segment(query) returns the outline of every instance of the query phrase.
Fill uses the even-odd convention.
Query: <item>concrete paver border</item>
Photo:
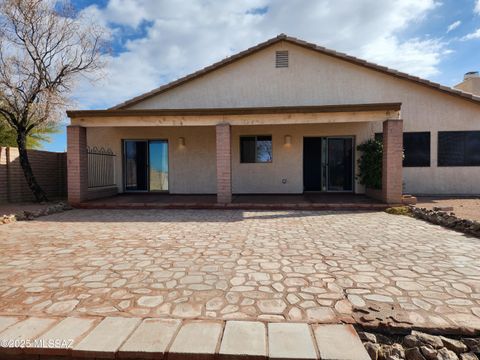
[[[298,323],[268,323],[257,321],[227,320],[191,320],[108,317],[98,320],[89,318],[69,317],[60,318],[16,317],[0,317],[0,324],[8,324],[0,333],[0,358],[16,355],[22,358],[37,358],[43,356],[60,356],[64,358],[115,359],[180,359],[184,360],[201,359],[220,359],[224,360],[253,359],[319,359],[322,353],[332,353],[316,334],[330,331],[327,327],[335,326],[335,344],[362,344],[352,325],[329,325]],[[335,348],[335,356],[332,360],[352,360],[352,348]],[[357,346],[355,350],[355,359],[368,359],[368,355],[363,347]],[[59,336],[62,332],[73,339],[51,339],[50,335]],[[167,336],[155,344],[153,331],[157,331],[158,336]],[[53,343],[44,342],[46,338],[57,341],[57,345],[63,340],[62,346],[57,346]],[[78,325],[78,329],[64,329],[65,324]],[[252,343],[252,335],[261,337]],[[254,348],[249,349],[250,344],[255,344]],[[20,339],[26,342],[14,342]],[[71,340],[66,347],[66,340]]]

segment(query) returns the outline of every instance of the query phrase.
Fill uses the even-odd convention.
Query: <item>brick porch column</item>
[[[231,131],[230,124],[224,123],[216,124],[216,159],[217,181],[217,203],[230,203],[232,200],[232,190],[231,167]]]
[[[67,169],[68,191],[68,202],[72,205],[77,205],[86,199],[88,188],[88,171],[86,141],[86,128],[79,126],[67,126]]]
[[[403,190],[402,162],[403,152],[403,120],[387,120],[383,122],[383,146],[382,177],[382,197],[385,203],[394,204],[400,204]]]

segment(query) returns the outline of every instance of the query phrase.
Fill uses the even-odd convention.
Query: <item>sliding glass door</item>
[[[148,152],[147,141],[125,141],[124,145],[125,161],[125,191],[148,191],[148,179],[147,166]]]
[[[353,191],[353,138],[327,138],[327,186],[327,191]]]
[[[168,145],[167,141],[159,140],[149,141],[149,179],[150,191],[168,191]]]
[[[165,140],[124,140],[124,163],[125,167],[124,174],[126,191],[168,191],[168,142]]]
[[[303,167],[304,191],[350,192],[353,191],[354,168],[353,137],[304,137]]]

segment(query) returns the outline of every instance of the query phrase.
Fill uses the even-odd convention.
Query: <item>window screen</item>
[[[403,167],[430,167],[430,132],[403,132],[403,142],[404,154]],[[383,133],[375,133],[375,140],[379,141],[383,141]]]
[[[403,165],[405,167],[430,167],[430,132],[407,132],[402,135],[403,137],[404,156]]]
[[[272,136],[241,136],[240,139],[240,159],[241,163],[263,163],[272,161]]]
[[[438,132],[438,166],[480,166],[480,131],[452,131],[448,132]]]

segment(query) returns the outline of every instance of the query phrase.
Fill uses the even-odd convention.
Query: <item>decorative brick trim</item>
[[[225,123],[221,123],[216,126],[216,160],[217,182],[217,203],[231,203],[232,199],[232,182],[231,175],[232,177],[231,156],[231,129],[229,124]]]
[[[79,126],[67,126],[67,167],[68,189],[68,200],[71,205],[77,205],[87,199],[88,189],[88,173],[86,133],[86,128]]]
[[[393,204],[401,204],[402,200],[402,191],[403,177],[402,173],[403,143],[403,120],[387,120],[383,122],[383,146],[382,177],[382,195],[384,203]]]

